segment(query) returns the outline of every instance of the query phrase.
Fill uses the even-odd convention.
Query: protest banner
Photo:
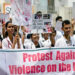
[[[48,48],[46,49],[45,47],[44,49],[28,50],[0,50],[0,70],[3,72],[7,73],[7,75],[43,75],[41,74],[46,75],[75,75],[75,48]]]
[[[29,24],[29,22],[31,22],[32,8],[31,4],[31,0],[10,0],[11,4],[11,11],[12,23],[16,25],[23,25],[24,26]]]

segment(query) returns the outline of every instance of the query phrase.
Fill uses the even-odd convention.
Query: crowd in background
[[[57,26],[56,24],[55,27],[50,27],[51,31],[51,33],[46,33],[44,28],[42,33],[26,33],[26,30],[24,26],[20,26],[22,27],[15,25],[12,24],[12,20],[11,18],[8,22],[4,23],[3,22],[2,29],[2,33],[4,34],[0,35],[0,49],[30,49],[43,48],[47,48],[56,47],[61,48],[70,47],[74,47],[75,45],[75,21],[73,18],[70,22],[70,20],[63,20],[61,16],[57,16],[56,19]],[[58,23],[61,22],[62,24],[62,26],[59,26]]]

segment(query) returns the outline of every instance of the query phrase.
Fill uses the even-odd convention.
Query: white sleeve
[[[55,43],[55,47],[60,47],[60,43],[59,42],[61,41],[57,40]]]
[[[75,46],[75,35],[71,38],[72,42],[72,46]]]
[[[63,40],[57,40],[55,44],[55,47],[62,48],[67,47],[67,46],[66,42],[62,39]]]
[[[8,43],[5,38],[2,42],[2,49],[8,49]]]
[[[23,49],[23,46],[21,38],[20,41],[20,49]]]

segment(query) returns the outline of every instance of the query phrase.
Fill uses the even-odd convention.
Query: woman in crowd
[[[42,43],[39,41],[39,35],[37,34],[30,34],[30,40],[26,42],[25,41],[23,45],[24,47],[22,48],[27,49],[34,49],[43,47]],[[26,39],[25,38],[25,40],[26,40]]]
[[[2,42],[2,48],[5,49],[16,49],[14,48],[19,49],[21,48],[20,44],[21,45],[20,41],[20,37],[19,37],[18,33],[14,36],[13,37],[14,31],[14,25],[11,25],[13,24],[9,21],[8,21],[5,26],[6,28],[5,37]]]
[[[51,34],[50,32],[50,37],[51,43],[51,47],[54,47],[55,46],[56,38],[55,40],[56,36],[56,30],[54,30],[54,32],[53,30]]]

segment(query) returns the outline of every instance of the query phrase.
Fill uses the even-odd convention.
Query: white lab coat
[[[2,49],[12,49],[12,43],[9,38],[8,36],[7,38],[3,39],[2,44]],[[21,40],[20,38],[20,43],[21,49],[23,49],[21,41]],[[19,49],[17,47],[17,45],[16,43],[15,49]]]
[[[50,39],[46,40],[43,40],[42,43],[45,48],[48,47],[50,48],[51,47],[51,43]]]
[[[63,35],[60,31],[56,31],[55,41],[61,38]]]
[[[26,38],[26,42],[25,40],[23,47],[24,45],[25,49],[36,49],[36,48],[33,42],[31,41],[33,40],[28,40],[28,42]],[[40,47],[43,47],[42,43],[40,41],[39,43]]]
[[[75,42],[73,41],[75,41],[74,37],[70,37],[71,43],[70,45],[66,43],[68,42],[66,42],[67,40],[63,35],[61,38],[56,41],[55,46],[56,47],[60,48],[58,47],[62,48],[67,47],[71,47],[75,46]]]

